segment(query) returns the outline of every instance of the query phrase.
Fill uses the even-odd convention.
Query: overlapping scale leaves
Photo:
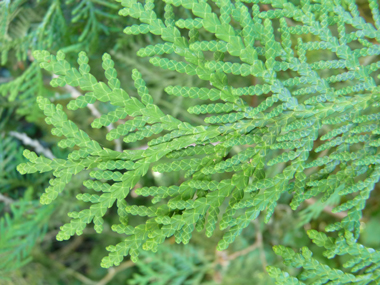
[[[303,247],[299,253],[294,252],[291,248],[279,245],[274,247],[274,251],[284,259],[286,265],[293,267],[303,267],[304,271],[299,275],[297,279],[284,272],[277,268],[269,266],[267,270],[271,277],[275,279],[277,284],[378,284],[380,277],[380,252],[372,248],[368,248],[358,243],[351,232],[340,232],[338,238],[334,238],[328,237],[325,233],[321,233],[314,230],[309,230],[308,235],[316,245],[325,249],[323,255],[329,258],[333,258],[338,255],[346,257],[343,267],[349,269],[350,272],[345,272],[332,268],[325,264],[320,263],[316,258],[313,258],[312,253],[307,247]],[[308,283],[300,282],[304,281]]]
[[[177,243],[188,243],[194,230],[204,230],[211,237],[217,225],[226,232],[218,245],[219,250],[225,250],[249,223],[263,212],[268,222],[281,195],[286,192],[293,194],[291,205],[293,211],[306,200],[313,197],[326,201],[336,192],[346,201],[335,208],[334,212],[347,211],[346,218],[325,228],[344,236],[352,235],[351,244],[359,237],[360,221],[365,203],[380,177],[379,164],[380,128],[377,122],[380,117],[379,90],[375,73],[380,67],[380,62],[373,61],[379,53],[380,25],[378,5],[375,0],[368,1],[374,17],[374,24],[366,23],[353,0],[301,0],[297,6],[294,1],[281,0],[207,1],[201,0],[165,0],[165,13],[162,19],[156,14],[154,1],[123,0],[120,15],[137,19],[140,23],[126,28],[124,32],[132,35],[150,33],[161,39],[162,43],[141,48],[137,55],[149,58],[152,65],[197,77],[207,82],[209,87],[167,86],[165,90],[170,96],[189,97],[203,103],[190,107],[188,113],[206,116],[202,125],[194,126],[163,113],[154,102],[139,72],[135,69],[132,76],[139,98],[128,95],[121,87],[110,56],[105,54],[102,61],[108,83],[97,81],[91,73],[86,54],[80,53],[78,59],[79,69],[70,66],[61,52],[56,57],[42,50],[34,55],[43,68],[60,76],[52,81],[53,86],[76,85],[88,93],[69,103],[68,109],[82,108],[99,100],[116,106],[115,110],[93,121],[92,126],[98,128],[125,118],[131,118],[108,133],[107,139],[111,140],[122,137],[125,143],[138,141],[158,134],[162,136],[151,139],[146,150],[125,150],[119,153],[102,147],[69,121],[59,105],[55,106],[46,99],[39,99],[39,103],[53,129],[54,134],[67,137],[59,143],[64,147],[79,146],[66,160],[49,160],[26,152],[30,162],[19,166],[20,172],[54,171],[55,178],[41,200],[47,203],[56,198],[73,175],[84,169],[91,169],[91,179],[83,183],[100,194],[81,194],[77,198],[94,204],[90,208],[71,214],[72,221],[61,229],[58,239],[66,239],[75,233],[80,234],[86,225],[93,220],[96,231],[101,231],[102,218],[108,208],[117,202],[121,223],[112,227],[116,232],[128,235],[124,241],[108,248],[111,254],[103,259],[102,266],[107,267],[119,264],[128,253],[135,261],[141,249],[154,251],[169,237],[174,236]],[[185,182],[174,186],[146,187],[134,190],[139,196],[154,196],[151,207],[126,205],[125,198],[129,191],[149,169],[163,173],[177,171],[184,173]],[[355,275],[325,269],[321,284],[331,281],[354,282]],[[297,265],[309,270],[323,270],[320,264],[312,259],[306,248],[298,258]],[[271,273],[280,284],[303,284],[286,273],[270,267]],[[136,227],[127,224],[129,215],[147,216],[147,222]],[[313,62],[307,57],[316,50],[330,54],[329,59]],[[253,84],[243,87],[234,85],[234,76],[251,77]],[[188,19],[176,19],[175,9],[187,9],[190,15]],[[341,239],[335,239],[329,246],[329,250],[339,250]],[[255,97],[257,104],[248,104],[245,96]],[[220,212],[222,203],[228,203],[227,210]],[[280,165],[279,173],[268,170]],[[203,39],[203,34],[209,34],[212,40]],[[240,151],[230,152],[236,145]]]

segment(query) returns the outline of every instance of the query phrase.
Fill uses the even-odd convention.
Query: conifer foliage
[[[110,207],[117,206],[120,223],[112,226],[113,231],[126,236],[121,243],[108,246],[109,255],[102,260],[102,267],[116,266],[129,254],[134,262],[142,250],[155,252],[167,238],[174,236],[177,243],[188,243],[194,230],[203,231],[209,238],[218,226],[225,231],[217,250],[225,250],[250,222],[262,214],[269,222],[280,197],[287,192],[293,195],[290,206],[294,211],[307,199],[315,197],[324,203],[335,193],[340,195],[342,203],[334,208],[334,212],[346,211],[347,215],[340,221],[326,226],[328,234],[310,231],[309,236],[317,245],[325,248],[326,257],[348,254],[353,257],[345,265],[352,268],[353,273],[345,273],[319,263],[306,247],[299,254],[280,245],[275,247],[275,252],[283,257],[287,265],[304,268],[299,280],[319,279],[319,284],[339,284],[352,283],[367,284],[380,282],[380,252],[356,244],[360,231],[360,221],[366,202],[380,177],[380,160],[379,91],[377,75],[380,63],[372,61],[380,52],[380,21],[378,1],[368,0],[374,23],[367,23],[360,14],[354,0],[305,0],[297,1],[275,0],[214,1],[194,0],[165,0],[165,13],[162,19],[156,14],[154,1],[122,0],[120,15],[137,19],[140,23],[125,28],[124,33],[133,35],[151,33],[163,43],[142,47],[137,54],[141,57],[149,57],[151,65],[197,77],[207,82],[209,87],[167,86],[165,90],[169,95],[189,97],[202,104],[192,106],[186,111],[204,118],[204,124],[192,125],[165,114],[155,103],[137,66],[131,75],[138,97],[122,89],[110,55],[104,54],[102,64],[107,82],[100,81],[92,75],[87,54],[79,53],[78,66],[71,66],[62,51],[54,55],[45,50],[35,51],[33,55],[43,69],[58,76],[51,81],[52,87],[71,85],[85,91],[85,95],[71,100],[67,108],[74,111],[97,101],[110,103],[116,110],[95,119],[91,128],[101,128],[122,119],[126,121],[106,134],[109,141],[121,138],[127,143],[150,139],[146,149],[131,150],[126,143],[122,152],[107,149],[91,138],[73,122],[68,119],[61,105],[55,105],[46,98],[38,97],[38,103],[54,135],[63,137],[58,146],[73,149],[66,159],[49,159],[26,150],[23,155],[30,161],[17,167],[21,173],[53,172],[54,178],[40,199],[43,204],[48,204],[58,197],[72,177],[82,171],[89,170],[89,179],[83,182],[89,192],[77,195],[77,199],[91,203],[88,209],[69,213],[71,221],[61,227],[57,240],[65,240],[76,234],[80,235],[91,221],[98,233],[102,232],[103,219]],[[148,171],[163,173],[179,171],[185,179],[176,185],[133,189],[138,196],[153,196],[152,206],[127,205],[126,197]],[[268,272],[280,284],[304,284],[276,268],[269,267]],[[256,80],[249,86],[235,86],[235,77],[252,77]],[[134,215],[147,216],[146,222],[137,226],[128,224]],[[326,60],[310,61],[308,56],[316,52],[326,54]],[[176,19],[176,9],[188,11],[189,19]],[[247,97],[255,97],[257,104],[247,104]],[[220,206],[227,201],[229,206],[220,214]],[[241,146],[238,153],[230,152],[234,146]]]

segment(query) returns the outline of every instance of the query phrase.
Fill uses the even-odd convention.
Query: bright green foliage
[[[307,199],[317,197],[323,204],[335,194],[341,197],[342,204],[334,208],[334,212],[348,211],[341,221],[327,226],[326,231],[336,232],[341,238],[333,239],[326,236],[328,256],[356,252],[364,266],[377,262],[377,257],[366,255],[355,242],[360,233],[360,221],[365,204],[380,177],[378,149],[380,145],[378,124],[379,88],[374,74],[380,67],[377,61],[369,63],[363,57],[380,55],[380,50],[373,40],[380,41],[379,10],[375,1],[369,1],[376,25],[364,22],[353,0],[303,0],[298,4],[285,0],[215,1],[211,3],[201,0],[165,0],[165,13],[162,19],[156,14],[154,1],[123,0],[120,14],[137,19],[142,24],[127,27],[123,32],[134,35],[150,33],[162,39],[162,43],[141,48],[138,56],[149,57],[151,65],[200,78],[210,87],[166,86],[168,95],[194,98],[203,104],[190,107],[189,113],[207,115],[203,124],[192,125],[165,114],[155,103],[139,71],[134,69],[132,76],[138,97],[130,95],[122,89],[110,55],[104,54],[102,64],[107,82],[98,81],[91,73],[87,55],[82,51],[78,57],[79,68],[71,66],[61,51],[55,56],[46,51],[36,51],[33,55],[42,68],[59,76],[50,82],[53,87],[71,85],[85,91],[84,95],[70,101],[66,108],[76,110],[98,101],[112,104],[115,110],[93,121],[92,128],[99,128],[122,119],[127,120],[107,134],[108,141],[120,138],[126,143],[149,139],[148,148],[119,152],[103,147],[68,119],[61,105],[54,105],[48,99],[39,97],[37,103],[46,116],[46,122],[54,126],[52,134],[64,137],[58,146],[75,148],[66,159],[49,160],[26,150],[25,155],[30,162],[18,166],[20,173],[53,172],[54,177],[40,201],[47,204],[57,198],[74,175],[87,169],[91,178],[83,184],[99,194],[78,194],[77,199],[92,203],[88,209],[70,213],[71,222],[62,226],[57,238],[63,240],[82,233],[87,224],[93,222],[97,233],[102,231],[103,218],[109,208],[116,204],[121,224],[112,225],[113,230],[126,236],[123,241],[106,249],[111,253],[101,261],[103,267],[118,265],[128,253],[135,262],[141,250],[156,252],[167,238],[174,236],[177,243],[188,244],[194,230],[204,230],[208,237],[214,233],[221,215],[220,228],[225,231],[217,250],[225,250],[244,229],[263,212],[266,223],[270,220],[280,197],[285,193],[293,194],[291,206],[294,211]],[[300,255],[280,246],[275,249],[291,265],[306,269],[299,279],[319,278],[321,283],[340,284],[376,280],[376,275],[353,275],[320,264],[306,247]],[[154,197],[152,206],[127,205],[125,198],[129,192],[148,171],[164,173],[180,171],[186,179],[173,186],[147,187],[134,190],[137,195]],[[302,284],[297,279],[271,267],[269,273],[281,284]],[[259,83],[244,87],[234,85],[235,76],[255,78]],[[329,54],[331,59],[312,62],[307,57],[316,50]],[[137,226],[128,225],[129,215],[148,216],[147,221]],[[187,9],[189,19],[176,19],[175,9]],[[257,96],[258,104],[249,105],[242,95]],[[261,11],[259,4],[271,5],[272,9]],[[228,202],[226,212],[220,213],[221,205]],[[315,240],[321,234],[312,232],[311,238]],[[198,30],[206,30],[204,39]],[[342,246],[345,237],[348,247]],[[271,171],[276,166],[280,171]]]

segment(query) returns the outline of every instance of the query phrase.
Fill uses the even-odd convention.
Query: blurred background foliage
[[[81,235],[60,243],[54,239],[62,222],[68,220],[66,213],[83,207],[82,202],[75,199],[76,194],[84,191],[82,184],[84,177],[76,176],[62,194],[51,206],[39,205],[38,199],[50,177],[42,174],[22,176],[16,171],[16,166],[23,161],[22,150],[29,149],[41,153],[48,157],[66,158],[67,153],[56,146],[60,138],[52,136],[34,99],[39,95],[47,97],[56,103],[67,104],[69,98],[78,95],[81,91],[69,87],[53,88],[48,84],[52,76],[44,73],[34,61],[31,52],[36,49],[46,49],[53,53],[60,49],[66,52],[66,58],[75,64],[77,53],[83,50],[88,53],[93,74],[102,80],[101,56],[105,52],[111,53],[123,88],[133,96],[136,92],[131,80],[132,68],[139,68],[156,103],[167,113],[184,121],[196,123],[203,122],[202,118],[186,112],[187,108],[198,103],[194,99],[179,97],[170,97],[163,91],[167,85],[176,85],[204,87],[204,82],[177,72],[167,71],[152,66],[147,60],[136,55],[137,48],[158,42],[152,35],[129,36],[122,33],[124,26],[133,24],[133,19],[126,19],[118,16],[119,2],[96,0],[5,0],[0,2],[0,234],[0,284],[101,284],[255,284],[274,284],[265,271],[266,264],[283,267],[281,260],[272,252],[272,246],[279,244],[296,248],[307,246],[316,253],[316,258],[333,267],[341,267],[342,259],[327,260],[306,235],[305,229],[323,230],[326,225],[342,218],[337,214],[330,213],[331,206],[339,202],[334,195],[324,204],[311,200],[297,212],[293,212],[288,205],[291,196],[282,197],[270,222],[266,224],[259,218],[241,234],[227,251],[217,252],[215,248],[222,233],[217,231],[211,238],[205,238],[204,233],[196,233],[188,246],[177,245],[173,239],[164,244],[156,254],[143,252],[139,262],[135,264],[127,260],[118,267],[107,270],[99,266],[107,245],[117,243],[121,237],[110,230],[109,224],[117,218],[116,209],[112,209],[106,219],[104,232],[99,236],[89,228]],[[361,243],[379,249],[380,221],[379,192],[377,188],[367,203],[362,224]],[[132,143],[122,145],[105,140],[107,128],[93,129],[88,127],[94,118],[94,110],[86,109],[78,112],[66,110],[69,118],[74,121],[93,138],[108,147],[141,148],[145,146]],[[181,176],[177,173],[169,173],[164,176],[152,172],[139,182],[141,186],[173,185],[179,182]],[[93,107],[101,114],[112,111],[112,105],[103,103]],[[149,198],[137,197],[133,193],[128,199],[135,199],[134,203],[139,205],[150,204]],[[233,77],[235,85],[247,86],[247,77]],[[369,15],[367,6],[358,1],[362,16]],[[164,14],[163,3],[157,0],[156,13]],[[253,98],[244,98],[250,104],[255,106],[259,103]],[[139,216],[134,216],[133,224],[141,223]],[[316,59],[325,56],[320,52],[315,52]],[[253,79],[248,84],[255,84]]]

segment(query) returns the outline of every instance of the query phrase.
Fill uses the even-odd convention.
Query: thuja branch
[[[80,97],[78,96],[83,96],[77,89],[71,86],[67,85],[66,84],[63,88],[70,94],[73,99]],[[93,116],[97,118],[101,118],[101,114],[94,104],[88,104],[87,107],[90,111]],[[122,150],[122,143],[120,139],[116,139],[114,140],[115,146],[115,150],[119,152],[123,151]],[[108,125],[107,124],[106,128],[109,132],[110,131],[116,128],[114,126],[112,123]],[[53,78],[57,78],[58,76],[54,74],[53,73]]]
[[[62,192],[72,176],[89,169],[91,178],[83,182],[87,191],[76,196],[78,200],[90,203],[89,208],[69,213],[71,222],[62,226],[57,238],[63,241],[76,234],[81,234],[91,222],[98,233],[103,231],[103,219],[108,209],[116,205],[119,221],[112,225],[112,230],[124,236],[124,240],[107,248],[110,254],[103,259],[101,265],[106,268],[121,264],[127,254],[134,263],[142,250],[156,252],[161,244],[173,236],[177,243],[189,244],[194,230],[203,231],[210,238],[218,225],[224,233],[216,249],[224,251],[244,229],[260,216],[269,222],[282,195],[291,195],[290,208],[295,211],[303,202],[317,199],[323,204],[336,194],[341,202],[328,211],[341,219],[326,226],[326,232],[335,232],[331,237],[324,233],[308,231],[311,241],[326,249],[324,254],[329,257],[347,254],[352,258],[345,266],[352,267],[353,274],[338,271],[316,261],[307,247],[299,255],[282,246],[275,247],[275,252],[284,257],[287,264],[306,268],[301,280],[317,279],[324,283],[345,283],[366,280],[380,280],[378,251],[359,246],[360,220],[368,198],[380,178],[380,125],[380,102],[377,72],[380,68],[379,62],[368,62],[362,58],[380,54],[379,45],[372,43],[380,40],[380,12],[376,0],[368,0],[374,24],[368,23],[362,18],[354,0],[288,1],[284,0],[216,1],[211,4],[203,0],[165,0],[164,15],[158,15],[153,0],[141,2],[130,0],[121,2],[123,6],[120,15],[135,19],[134,24],[125,28],[124,33],[134,35],[151,33],[160,43],[140,48],[136,55],[149,58],[153,66],[201,79],[205,87],[169,85],[164,89],[168,95],[190,98],[194,104],[186,111],[199,119],[190,124],[165,113],[154,100],[141,73],[135,68],[131,74],[135,90],[131,95],[122,88],[114,63],[109,54],[103,54],[102,65],[106,81],[99,81],[91,72],[88,56],[82,51],[78,56],[78,66],[70,65],[62,51],[53,56],[47,51],[35,51],[34,55],[41,67],[58,76],[51,81],[52,87],[80,88],[84,93],[75,95],[66,107],[71,110],[89,108],[94,114],[93,129],[108,126],[107,140],[121,139],[126,143],[140,142],[147,147],[119,152],[104,147],[67,118],[61,105],[55,105],[45,98],[39,97],[38,104],[45,114],[47,123],[53,125],[53,134],[64,138],[58,145],[64,148],[75,148],[66,159],[50,160],[25,150],[25,155],[30,161],[17,167],[21,173],[52,171],[55,177],[41,197],[41,202],[50,203]],[[181,179],[172,185],[135,187],[140,180],[153,171],[161,173],[178,172]],[[269,268],[269,272],[278,284],[304,284],[276,268]],[[137,195],[153,197],[151,205],[126,204],[126,198],[132,188]],[[99,115],[93,105],[97,101],[113,105],[113,111]],[[128,224],[135,214],[147,218],[141,225]],[[310,58],[314,54],[332,53],[334,59]],[[186,11],[186,19],[178,19],[173,7]],[[257,102],[252,107],[246,102],[246,96],[255,96]],[[240,78],[243,83],[234,82],[233,78]],[[109,127],[116,122],[123,122],[116,127]],[[252,82],[244,78],[257,78]]]

